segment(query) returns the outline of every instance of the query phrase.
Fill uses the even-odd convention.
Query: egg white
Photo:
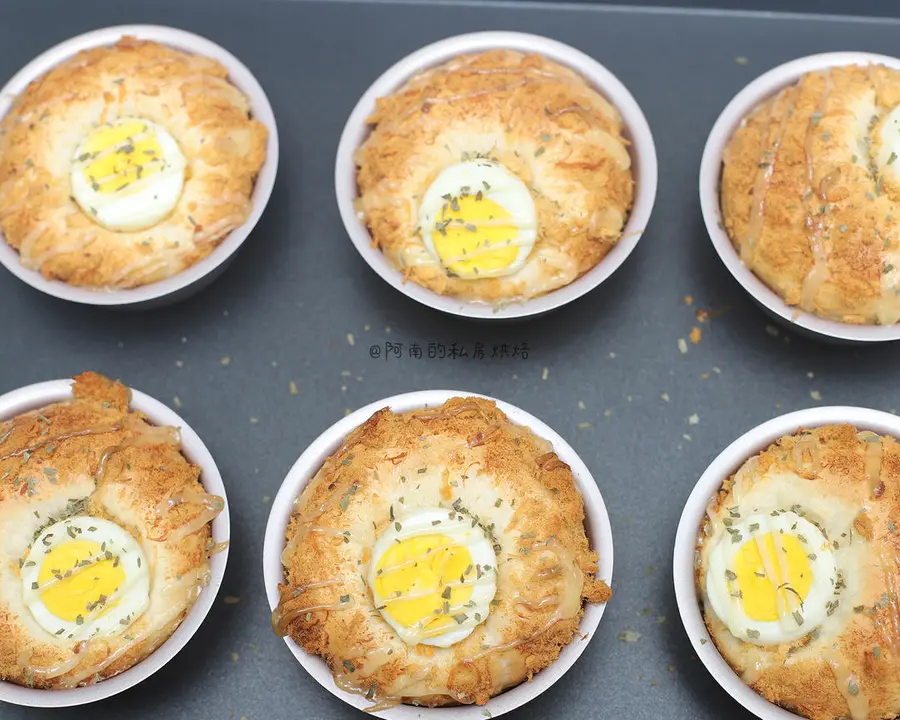
[[[372,549],[368,578],[368,585],[371,589],[375,605],[384,619],[407,644],[414,645],[420,643],[440,647],[448,647],[464,639],[482,622],[489,616],[493,599],[497,589],[497,559],[492,546],[479,526],[453,509],[432,507],[416,509],[405,516],[396,515],[396,524],[391,524],[376,541]],[[472,588],[472,593],[464,610],[468,618],[464,623],[449,627],[444,633],[431,637],[421,637],[422,629],[404,627],[392,617],[385,607],[390,599],[382,597],[376,589],[377,570],[380,559],[387,549],[396,542],[422,535],[445,534],[458,545],[468,550],[473,564],[481,566],[484,570],[480,578],[471,580],[465,583]]]
[[[166,218],[175,208],[181,196],[184,185],[187,161],[175,139],[162,127],[148,120],[132,118],[122,118],[109,124],[113,126],[137,120],[147,126],[147,132],[154,135],[162,149],[163,169],[129,184],[120,191],[109,193],[98,192],[84,175],[83,168],[94,160],[85,150],[86,138],[76,151],[72,160],[70,176],[72,195],[85,213],[99,224],[113,231],[128,232],[149,228]]]
[[[838,572],[830,542],[816,525],[792,511],[784,511],[774,516],[769,512],[760,512],[735,522],[722,533],[710,551],[705,582],[707,598],[714,612],[734,636],[749,643],[767,645],[793,641],[805,636],[822,623],[833,612]],[[798,611],[802,624],[791,613],[783,614],[779,621],[768,622],[749,619],[744,612],[740,599],[731,593],[727,574],[734,565],[735,557],[741,547],[755,535],[762,537],[769,533],[791,535],[805,538],[807,542],[802,544],[809,549],[808,559],[812,580],[808,593]]]
[[[122,527],[104,519],[87,516],[75,516],[53,524],[43,529],[30,546],[21,571],[24,601],[39,625],[54,637],[77,640],[119,634],[143,614],[149,604],[150,582],[147,558],[140,544]],[[103,607],[90,612],[85,608],[84,621],[81,625],[57,617],[43,603],[40,590],[35,589],[45,555],[57,547],[64,545],[74,539],[92,541],[119,558],[119,566],[124,570],[125,580]],[[81,572],[90,572],[89,567]]]
[[[537,235],[537,216],[533,198],[524,182],[496,161],[482,158],[445,167],[436,177],[422,197],[419,209],[419,231],[424,244],[435,261],[446,267],[435,246],[434,238],[448,194],[454,198],[465,192],[473,195],[480,191],[487,198],[501,206],[511,215],[510,223],[518,228],[518,255],[507,267],[459,276],[469,279],[504,276],[514,274],[524,266],[534,246]]]

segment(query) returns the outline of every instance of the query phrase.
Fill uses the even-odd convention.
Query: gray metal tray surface
[[[852,49],[895,54],[900,22],[536,4],[166,0],[130,7],[112,0],[33,0],[0,5],[0,77],[9,77],[38,53],[69,36],[112,24],[147,22],[183,27],[224,45],[251,67],[270,97],[280,127],[281,163],[269,209],[232,266],[209,289],[171,308],[137,313],[78,306],[43,296],[4,272],[0,277],[0,392],[93,368],[174,405],[201,436],[216,459],[229,490],[233,530],[229,566],[219,600],[197,635],[168,666],[140,685],[93,708],[45,711],[3,705],[2,720],[33,718],[355,718],[363,716],[318,686],[271,631],[260,560],[269,505],[291,464],[319,433],[352,409],[386,396],[416,389],[448,388],[493,394],[540,417],[569,440],[590,468],[610,510],[615,542],[614,598],[582,658],[556,685],[510,718],[750,718],[720,689],[693,655],[677,615],[670,572],[673,537],[683,503],[707,463],[739,434],[774,415],[820,403],[900,409],[896,380],[900,346],[853,347],[818,344],[774,327],[723,268],[706,236],[697,201],[697,172],[706,135],[721,109],[748,81],[773,66],[807,53]],[[544,33],[589,53],[618,75],[640,102],[655,134],[661,169],[655,215],[632,257],[602,287],[551,315],[516,324],[474,323],[430,311],[392,289],[369,269],[350,244],[340,221],[333,194],[333,162],[339,134],[353,104],[379,73],[411,50],[448,35],[489,28]],[[429,342],[446,347],[447,357],[429,359]],[[449,357],[453,343],[469,357]],[[414,343],[424,351],[418,360],[408,353]],[[703,333],[698,344],[689,339],[695,326]]]

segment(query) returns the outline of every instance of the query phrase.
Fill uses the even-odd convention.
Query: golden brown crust
[[[900,71],[877,65],[862,67],[840,67],[809,73],[756,108],[734,134],[724,152],[721,197],[724,226],[746,265],[789,304],[836,321],[860,324],[891,324],[900,320],[898,289],[900,244],[897,240],[900,216],[894,206],[900,198],[900,174],[893,147],[900,94]]]
[[[0,123],[0,228],[26,267],[39,270],[46,278],[57,278],[74,285],[123,288],[146,284],[173,275],[207,256],[232,229],[241,225],[251,212],[250,198],[255,179],[265,159],[266,127],[251,117],[248,99],[228,81],[226,69],[215,60],[182,52],[157,43],[125,37],[115,45],[82,51],[29,85]],[[177,141],[188,162],[185,185],[177,207],[169,217],[145,231],[112,232],[91,220],[71,197],[69,170],[79,144],[98,124],[122,117],[142,117],[164,127]]]
[[[130,392],[126,387],[93,372],[77,376],[72,399],[0,422],[0,524],[5,530],[0,549],[0,679],[39,688],[61,688],[97,682],[127,670],[159,647],[179,625],[208,579],[210,537],[209,510],[202,503],[187,501],[171,505],[174,497],[204,498],[199,467],[189,464],[179,450],[174,429],[151,426],[140,412],[129,410]],[[119,634],[79,643],[52,636],[35,622],[22,597],[21,560],[42,528],[69,514],[97,517],[117,523],[138,541],[147,556],[151,581],[150,604],[146,611]],[[63,668],[73,663],[69,672],[47,673],[50,668]]]
[[[714,542],[712,529],[739,500],[743,507],[765,495],[778,496],[786,505],[795,498],[810,518],[818,522],[833,546],[840,579],[834,594],[835,605],[825,622],[798,641],[776,645],[755,646],[734,637],[704,601],[704,615],[710,634],[724,658],[744,681],[764,698],[811,720],[832,720],[843,717],[894,718],[900,715],[900,613],[897,576],[900,571],[900,444],[896,439],[859,431],[850,425],[830,425],[784,437],[748,461],[737,473],[727,479],[707,510],[709,518],[698,538],[697,588],[704,599],[709,550]]]
[[[309,653],[323,656],[341,686],[365,693],[377,683],[376,700],[399,700],[426,705],[485,702],[493,695],[530,677],[553,662],[576,631],[583,612],[582,600],[600,603],[609,599],[609,587],[597,577],[597,558],[585,537],[583,502],[568,466],[559,460],[548,443],[524,428],[512,425],[491,401],[458,397],[435,409],[396,414],[384,408],[348,436],[339,450],[328,459],[297,500],[287,534],[287,546],[282,557],[287,583],[279,587],[282,601],[276,616],[283,630]],[[447,648],[405,644],[379,614],[372,611],[373,601],[365,580],[373,543],[391,522],[392,507],[403,508],[431,507],[461,508],[484,528],[490,528],[497,555],[498,589],[490,615],[465,639]],[[573,597],[526,608],[525,597],[565,595],[569,572]],[[535,571],[551,555],[561,569],[553,579],[540,578]]]
[[[399,90],[377,101],[376,110],[368,120],[373,132],[357,151],[359,206],[375,244],[407,278],[438,293],[493,302],[540,295],[566,285],[595,266],[618,241],[633,200],[633,178],[620,113],[576,73],[540,55],[508,50],[496,50],[457,58],[415,76]],[[469,280],[450,276],[424,249],[422,238],[417,233],[419,201],[442,168],[479,156],[493,158],[524,182],[533,196],[538,220],[538,239],[524,268],[509,276]]]

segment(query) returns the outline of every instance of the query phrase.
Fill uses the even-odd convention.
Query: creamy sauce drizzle
[[[852,720],[869,720],[870,714],[870,708],[868,698],[859,685],[858,678],[854,677],[847,666],[845,658],[839,650],[831,648],[822,649],[822,656],[825,662],[831,667],[838,688],[841,694],[847,702]]]
[[[813,118],[821,118],[833,88],[830,72],[826,72],[824,76],[825,80],[825,87],[820,98],[815,115],[811,116],[807,126],[805,141],[805,157],[807,176],[807,184],[803,198],[806,214],[806,224],[810,248],[813,258],[813,264],[803,281],[801,296],[801,307],[808,312],[814,312],[816,295],[828,277],[827,259],[823,245],[823,237],[826,215],[823,210],[828,204],[827,189],[824,180],[820,187],[816,188],[814,179],[813,144],[814,138],[817,133],[817,123]],[[813,203],[814,198],[821,201],[817,207]]]
[[[747,228],[747,235],[745,241],[740,244],[741,257],[743,262],[748,266],[752,266],[756,244],[760,241],[765,221],[765,198],[768,191],[773,173],[778,150],[781,144],[788,120],[791,115],[790,111],[783,114],[777,135],[769,148],[769,139],[770,129],[774,121],[775,104],[769,111],[769,117],[762,135],[760,150],[760,159],[757,172],[753,186],[753,197],[751,213]],[[795,89],[791,109],[796,102],[796,97],[799,91]]]

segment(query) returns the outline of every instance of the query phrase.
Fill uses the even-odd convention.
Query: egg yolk
[[[741,592],[740,598],[743,610],[749,619],[762,622],[777,622],[783,614],[778,607],[791,608],[805,600],[812,583],[812,572],[809,564],[808,549],[793,535],[769,533],[744,543],[735,555],[734,581]]]
[[[519,230],[512,216],[500,205],[479,193],[473,195],[467,193],[458,197],[445,196],[445,201],[432,238],[435,249],[443,265],[451,272],[461,276],[486,275],[505,269],[515,262],[519,249],[516,243],[519,237]]]
[[[164,168],[163,149],[152,129],[146,124],[138,120],[132,120],[110,125],[105,125],[94,130],[80,147],[82,153],[76,160],[83,164],[82,171],[84,178],[97,193],[110,194],[123,190],[132,183],[159,172]]]
[[[467,548],[456,544],[447,536],[440,534],[428,534],[405,539],[390,546],[380,557],[376,566],[375,592],[385,600],[385,610],[399,624],[407,628],[421,628],[425,637],[436,635],[446,626],[457,622],[454,616],[464,613],[463,607],[472,595],[473,564],[471,555]]]
[[[60,619],[70,622],[77,622],[79,617],[84,618],[102,598],[109,598],[125,581],[126,575],[117,558],[108,559],[101,545],[88,540],[74,540],[54,547],[44,558],[38,576],[38,584],[42,586],[56,578],[55,583],[41,593],[41,600],[48,611]]]

